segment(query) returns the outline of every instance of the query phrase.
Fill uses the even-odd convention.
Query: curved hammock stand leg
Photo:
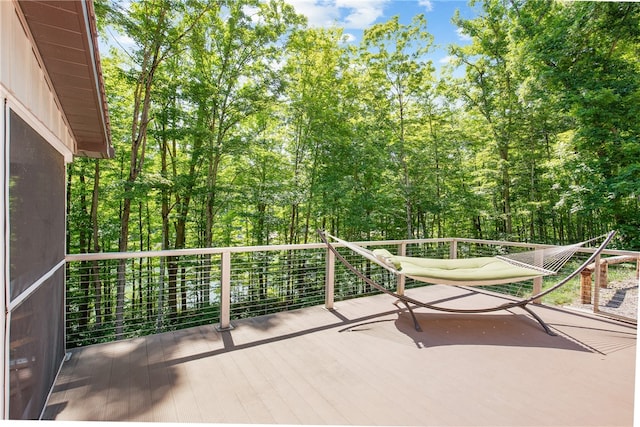
[[[414,327],[416,331],[421,332],[422,332],[421,326],[420,325],[411,307],[408,302],[403,299],[399,298],[394,304],[394,305],[398,306],[398,303],[401,302],[403,303],[411,315],[414,323]],[[392,293],[390,293],[394,295],[396,294]]]
[[[615,235],[615,231],[610,232],[604,239],[600,246],[591,254],[589,258],[570,274],[554,285],[549,288],[523,300],[511,302],[494,307],[477,309],[457,309],[438,306],[420,301],[407,296],[398,294],[377,283],[364,274],[343,257],[331,243],[327,239],[323,230],[318,230],[320,238],[333,253],[347,268],[372,287],[384,293],[397,298],[396,304],[401,301],[407,308],[413,319],[415,329],[420,332],[422,331],[414,312],[410,304],[420,307],[440,311],[454,313],[484,313],[502,310],[508,310],[512,308],[519,307],[527,312],[539,323],[546,333],[552,336],[557,336],[544,321],[532,310],[527,305],[535,300],[544,296],[556,290],[568,282],[575,277],[598,257]]]
[[[523,305],[519,305],[519,307],[527,312],[540,324],[547,334],[551,335],[552,336],[556,336],[557,334],[551,330],[549,326],[532,310],[525,304],[521,304]]]

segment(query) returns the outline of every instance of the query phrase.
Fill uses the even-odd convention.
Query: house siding
[[[64,306],[65,165],[71,161],[77,144],[23,17],[18,3],[13,1],[0,1],[0,99],[1,103],[0,138],[3,160],[0,164],[0,192],[3,203],[0,220],[5,226],[1,231],[3,243],[0,253],[2,264],[0,270],[3,286],[0,302],[4,308],[0,317],[3,332],[0,347],[3,368],[0,372],[2,395],[0,402],[0,419],[36,419],[40,417],[50,390],[64,357]],[[32,262],[18,262],[20,256],[25,257],[24,245],[41,247],[40,256]],[[42,230],[47,230],[48,237],[44,240]]]
[[[75,150],[76,144],[46,73],[41,64],[26,25],[21,22],[21,12],[14,2],[0,0],[0,84],[12,97],[14,102],[19,103],[38,123],[37,130],[46,137],[50,144],[64,155],[67,161],[71,161],[72,154]]]

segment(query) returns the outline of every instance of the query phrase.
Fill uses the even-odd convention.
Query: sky
[[[434,45],[428,59],[432,60],[434,66],[438,69],[448,61],[447,50],[447,45],[453,43],[461,45],[470,43],[470,39],[459,32],[457,28],[451,21],[455,11],[459,10],[463,18],[471,19],[478,15],[477,11],[467,5],[467,0],[284,0],[295,8],[296,12],[307,17],[309,27],[330,27],[335,25],[342,28],[350,43],[361,43],[363,30],[375,24],[385,22],[397,15],[401,24],[409,24],[416,14],[423,13],[427,20],[427,29],[434,37]],[[110,32],[111,41],[102,41],[101,50],[106,53],[109,44],[114,43],[126,49],[133,41],[124,36]]]
[[[470,43],[469,38],[459,33],[457,27],[450,22],[456,10],[460,10],[462,18],[472,18],[478,15],[464,0],[327,0],[284,0],[295,8],[297,12],[307,17],[309,26],[322,27],[328,27],[334,25],[344,28],[346,34],[353,43],[359,43],[362,38],[363,30],[377,23],[383,23],[397,15],[401,23],[408,25],[416,14],[423,13],[427,20],[427,29],[434,37],[435,48],[431,58],[436,67],[447,62],[447,54],[446,45],[453,43],[461,45]]]

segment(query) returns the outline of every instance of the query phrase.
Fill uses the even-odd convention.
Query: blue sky
[[[335,25],[343,28],[345,34],[352,43],[358,43],[362,40],[363,30],[377,23],[385,22],[397,15],[401,23],[409,24],[415,15],[421,13],[425,14],[427,21],[427,29],[434,37],[434,50],[429,56],[437,70],[447,62],[447,45],[453,43],[462,45],[470,42],[468,38],[458,32],[456,26],[450,23],[455,11],[459,9],[463,18],[474,18],[478,13],[468,5],[466,0],[284,0],[296,8],[296,12],[307,16],[309,26],[316,27],[329,27]],[[125,49],[131,45],[132,40],[125,36],[110,31],[109,41],[101,40],[101,51],[106,52],[109,44],[114,43]]]
[[[451,43],[462,44],[470,43],[469,39],[457,31],[457,27],[450,22],[456,10],[460,10],[462,18],[472,18],[478,14],[468,6],[467,1],[459,0],[440,1],[434,0],[284,0],[296,8],[297,12],[306,16],[310,26],[328,27],[334,25],[344,28],[345,32],[354,43],[358,43],[362,38],[363,30],[377,23],[386,22],[395,15],[399,16],[400,22],[408,24],[416,14],[423,13],[427,19],[427,29],[434,37],[434,44],[438,46],[430,57],[436,66],[441,65],[447,61],[446,46]]]

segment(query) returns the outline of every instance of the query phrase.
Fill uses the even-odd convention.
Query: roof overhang
[[[76,142],[75,155],[102,158],[113,158],[114,152],[111,142],[109,118],[99,54],[95,17],[92,0],[71,0],[67,1],[55,0],[23,0],[18,2],[55,91]]]

